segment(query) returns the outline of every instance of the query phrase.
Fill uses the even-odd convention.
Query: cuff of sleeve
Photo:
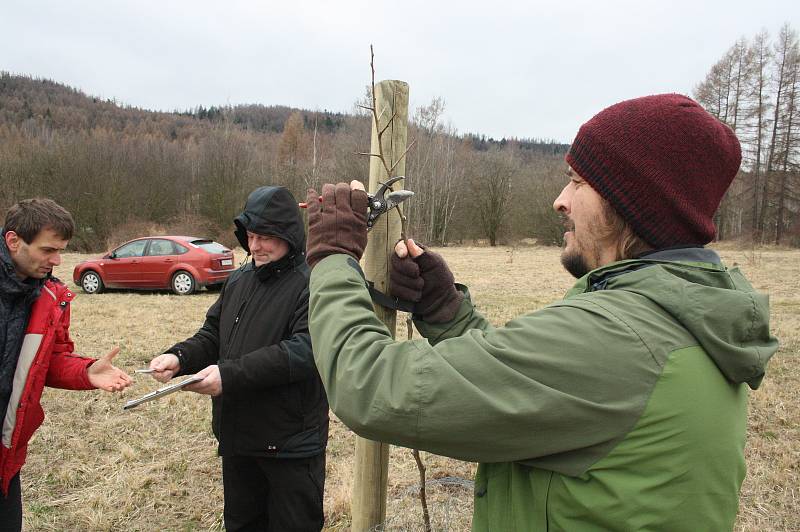
[[[235,395],[237,389],[237,385],[233,383],[236,379],[235,375],[236,371],[236,365],[230,361],[218,361],[217,364],[222,384],[223,393],[228,396]]]
[[[95,363],[98,359],[88,359],[89,361],[87,362],[81,377],[82,382],[81,383],[81,389],[86,390],[97,389],[91,382],[89,378],[89,369],[91,365]]]
[[[175,355],[178,360],[179,366],[178,371],[174,374],[173,378],[179,376],[184,375],[185,368],[187,367],[186,363],[186,359],[184,355],[180,349],[174,346],[170,348],[163,351],[163,353],[168,354],[166,353]]]
[[[179,369],[176,375],[182,373],[186,367],[186,361],[184,356],[181,350],[179,349],[174,353],[178,360],[179,365]]]
[[[453,324],[471,315],[474,309],[468,288],[464,285],[455,282],[456,289],[463,294],[463,298],[458,309],[452,319],[443,323],[430,323],[425,321],[421,315],[413,315],[414,323],[417,329],[423,337],[431,339],[437,338]]]

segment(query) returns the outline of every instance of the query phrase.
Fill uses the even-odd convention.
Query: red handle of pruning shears
[[[304,209],[308,208],[308,203],[306,202],[299,202],[298,205],[299,208],[303,208]],[[322,202],[322,196],[319,197],[319,202]]]

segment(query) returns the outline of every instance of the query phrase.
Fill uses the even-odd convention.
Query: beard
[[[560,260],[562,265],[571,275],[577,279],[582,277],[591,271],[592,269],[587,262],[586,258],[578,251],[567,251],[566,249],[562,252]]]
[[[566,228],[572,232],[572,240],[569,244],[565,238],[564,247],[560,259],[562,266],[572,275],[577,279],[582,277],[602,264],[602,243],[599,239],[596,233],[596,226],[587,233],[583,232],[579,235],[576,231],[575,225],[569,219],[565,224]]]
[[[592,270],[586,258],[581,245],[577,240],[573,244],[574,248],[568,250],[568,244],[565,236],[560,262],[567,272],[577,279],[582,277],[587,273]],[[562,224],[566,230],[572,232],[573,239],[578,239],[575,230],[575,224],[570,220],[568,216],[562,213],[561,218]]]

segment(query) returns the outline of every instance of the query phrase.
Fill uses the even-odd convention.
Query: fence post
[[[382,152],[390,168],[397,162],[391,176],[387,176],[385,167],[377,157],[371,157],[368,191],[375,193],[380,183],[395,175],[404,175],[408,120],[408,83],[396,80],[384,80],[375,85],[375,100],[378,123],[373,122],[371,149],[372,154],[381,153],[378,144],[378,127],[381,131],[391,121],[381,138]],[[366,532],[385,522],[388,473],[389,445],[357,437],[355,452],[354,479],[351,508],[353,532]],[[385,294],[388,290],[389,276],[389,261],[395,242],[400,238],[401,222],[397,212],[393,210],[380,218],[370,233],[369,241],[364,254],[364,269],[367,279],[374,282],[376,288]],[[396,325],[396,312],[374,304],[376,316],[383,321],[394,338]],[[397,191],[403,186],[402,181],[394,186]]]

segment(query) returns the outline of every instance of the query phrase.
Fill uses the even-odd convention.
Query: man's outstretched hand
[[[358,181],[352,181],[350,185],[343,183],[323,185],[321,197],[314,189],[308,189],[307,199],[309,222],[307,253],[307,262],[312,269],[323,258],[333,254],[344,253],[360,261],[367,243],[367,229],[366,225],[368,200],[363,184]]]
[[[455,287],[453,274],[441,256],[416,244],[413,239],[408,239],[408,248],[402,240],[395,245],[395,253],[392,257],[390,276],[390,293],[395,297],[416,302],[415,315],[421,315],[424,321],[430,323],[446,323],[454,317],[465,296]]]
[[[100,389],[111,392],[121,391],[132,384],[132,379],[123,371],[113,365],[112,360],[120,351],[119,347],[115,347],[109,352],[98,359],[88,367],[88,379],[93,386]]]

